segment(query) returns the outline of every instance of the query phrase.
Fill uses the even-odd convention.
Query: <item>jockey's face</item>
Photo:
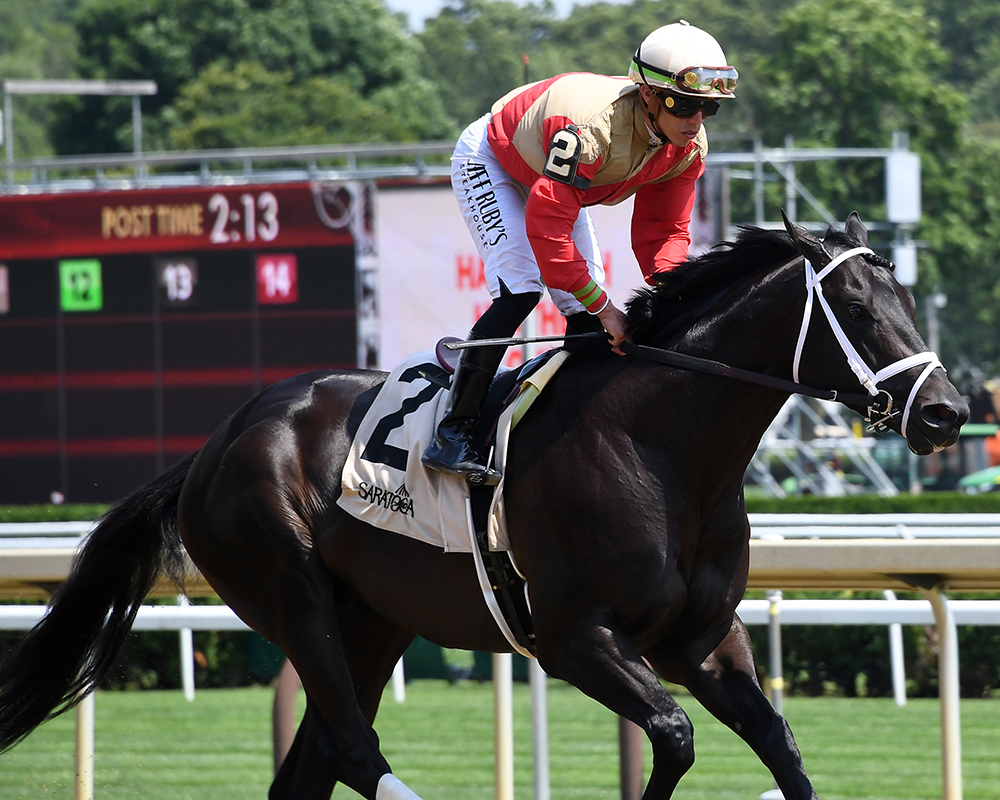
[[[679,117],[669,112],[660,97],[653,93],[648,86],[642,85],[639,92],[646,103],[647,112],[652,115],[654,130],[673,145],[680,147],[684,147],[696,137],[705,119],[705,111],[699,110],[689,117]]]

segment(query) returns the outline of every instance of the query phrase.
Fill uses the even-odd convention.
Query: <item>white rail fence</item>
[[[768,625],[777,635],[770,638],[780,646],[780,625],[887,625],[890,630],[890,654],[896,703],[906,702],[901,625],[937,625],[941,647],[939,658],[941,692],[943,797],[947,800],[962,800],[957,635],[957,625],[1000,626],[1000,600],[952,600],[938,586],[921,586],[925,600],[899,600],[887,589],[880,600],[784,599],[780,591],[769,591],[765,600],[742,600],[737,611],[747,625]],[[791,546],[803,541],[854,540],[861,551],[874,540],[925,542],[931,552],[957,549],[961,540],[980,540],[1000,552],[1000,514],[900,514],[874,515],[751,514],[752,538],[770,551],[786,542]],[[230,608],[222,605],[191,605],[183,595],[176,605],[142,606],[136,619],[134,630],[179,630],[184,694],[191,701],[194,697],[192,631],[199,630],[249,630]],[[0,578],[4,577],[4,553],[33,551],[37,553],[79,545],[93,523],[0,523]],[[498,724],[510,716],[508,679],[499,656],[496,685],[497,743],[497,800],[513,800],[511,725]],[[93,695],[77,709],[77,800],[93,798]],[[544,681],[536,681],[538,669],[533,664],[532,685],[536,800],[548,800]],[[42,619],[46,605],[0,605],[0,630],[28,630]],[[977,564],[976,587],[1000,590],[1000,569],[993,570],[991,565]],[[780,651],[771,653],[772,700],[781,708]],[[826,570],[817,585],[829,588],[836,583],[837,567]],[[403,697],[402,672],[397,668],[394,684],[397,700]],[[751,582],[755,567],[751,545]],[[941,583],[947,587],[948,575],[941,574]]]

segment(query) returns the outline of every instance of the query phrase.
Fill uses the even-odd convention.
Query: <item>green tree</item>
[[[891,0],[858,0],[848,5],[832,0],[803,0],[779,15],[774,50],[758,53],[750,59],[757,83],[746,94],[753,106],[754,130],[767,146],[781,146],[790,135],[798,147],[887,148],[896,129],[908,133],[911,147],[923,155],[925,186],[941,163],[957,148],[966,110],[962,94],[937,80],[934,72],[948,62],[948,55],[937,42],[937,25],[916,6],[901,5]],[[884,215],[884,163],[880,158],[799,164],[796,175],[806,186],[821,188],[819,200],[841,221],[854,209],[871,221]],[[803,203],[799,209],[801,219],[820,221]],[[771,207],[782,204],[783,198],[773,193]],[[749,209],[744,205],[737,214],[749,219]],[[747,202],[748,198],[734,198],[734,207]]]
[[[971,379],[1000,375],[1000,195],[996,192],[1000,182],[1000,139],[973,139],[941,168],[924,191],[924,222],[920,235],[928,244],[921,254],[922,284],[926,291],[940,289],[947,295],[948,305],[940,311],[942,334],[942,357],[946,364],[960,368],[952,372]]]
[[[551,3],[521,7],[508,0],[466,0],[450,3],[434,18],[427,21],[423,32],[417,36],[423,47],[424,72],[440,87],[442,101],[448,114],[464,126],[488,111],[497,99],[525,82],[524,54],[534,62],[553,22],[554,11]],[[530,80],[537,80],[552,75],[535,63],[530,65]]]
[[[434,96],[429,85],[410,82],[400,95],[391,84],[365,98],[356,92],[345,78],[312,76],[298,83],[290,71],[269,72],[258,63],[240,63],[231,69],[215,62],[187,85],[165,115],[169,120],[169,144],[172,149],[200,149],[368,141],[401,141],[443,137],[450,132],[449,124],[441,113],[434,114]]]
[[[83,8],[77,26],[80,39],[80,73],[89,78],[156,80],[159,94],[143,102],[147,147],[155,150],[171,142],[170,124],[185,118],[191,128],[190,109],[168,111],[189,85],[197,81],[219,82],[219,74],[202,77],[206,69],[237,70],[238,65],[259,65],[254,74],[283,76],[269,88],[294,94],[314,79],[339,79],[361,100],[403,86],[403,93],[431,122],[425,127],[439,135],[442,112],[417,67],[419,48],[380,0],[93,0]],[[131,148],[131,116],[128,98],[84,98],[68,103],[57,135],[62,152],[112,152]],[[298,132],[285,125],[286,143],[295,143]],[[242,77],[234,76],[230,89],[247,78],[246,66]],[[271,97],[276,105],[290,103],[290,98]],[[227,141],[237,141],[235,128],[227,134]],[[249,128],[244,144],[254,137]],[[229,98],[218,100],[223,110]]]
[[[856,0],[848,5],[836,0],[805,0],[780,15],[778,46],[774,52],[760,54],[754,65],[755,75],[768,77],[757,93],[757,127],[768,144],[780,145],[789,132],[802,144],[842,147],[885,147],[893,130],[909,131],[914,148],[937,155],[953,150],[967,113],[962,93],[936,77],[949,58],[937,41],[938,25],[918,7],[887,0]]]
[[[658,27],[683,19],[711,33],[720,42],[730,64],[737,67],[741,76],[736,101],[725,103],[724,111],[709,123],[709,134],[725,132],[749,138],[753,131],[753,109],[758,88],[763,83],[757,79],[754,64],[755,56],[776,49],[779,37],[774,21],[780,12],[794,4],[794,0],[706,0],[691,8],[681,8],[664,0],[634,0],[629,6],[597,3],[575,7],[567,19],[554,25],[546,45],[550,50],[549,59],[557,65],[556,71],[582,70],[608,74],[626,74],[634,50],[648,34]]]
[[[19,0],[0,0],[0,78],[13,79],[74,78],[73,64],[76,48],[76,36],[70,18],[79,0],[39,0],[33,4],[31,14],[25,14],[24,3]],[[47,155],[53,151],[49,139],[49,130],[52,124],[53,102],[50,97],[28,96],[16,96],[12,101],[14,125],[14,155],[20,157]]]
[[[996,101],[1000,88],[1000,6],[992,0],[968,0],[958,3],[953,0],[927,0],[927,13],[939,22],[942,46],[950,53],[950,62],[946,67],[935,72],[934,77],[942,84],[955,86],[970,98],[970,118],[996,136],[1000,131],[1000,106]]]

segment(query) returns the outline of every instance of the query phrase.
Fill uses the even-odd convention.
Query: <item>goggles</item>
[[[738,72],[732,65],[723,67],[690,67],[675,73],[665,72],[666,76],[673,80],[680,90],[698,94],[703,94],[716,91],[729,95],[734,93],[738,80]]]
[[[720,105],[718,100],[708,99],[704,100],[692,97],[686,97],[670,93],[653,90],[653,92],[661,102],[668,113],[679,118],[690,118],[700,111],[705,118],[713,116],[718,112]]]

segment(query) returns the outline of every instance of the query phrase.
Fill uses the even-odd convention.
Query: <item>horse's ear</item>
[[[845,229],[846,234],[855,241],[858,241],[861,246],[868,247],[868,232],[861,219],[857,211],[852,211],[846,220]]]
[[[782,208],[781,213],[783,222],[786,230],[801,253],[816,266],[820,267],[832,260],[820,240],[811,234],[807,230],[796,225],[789,220]]]

